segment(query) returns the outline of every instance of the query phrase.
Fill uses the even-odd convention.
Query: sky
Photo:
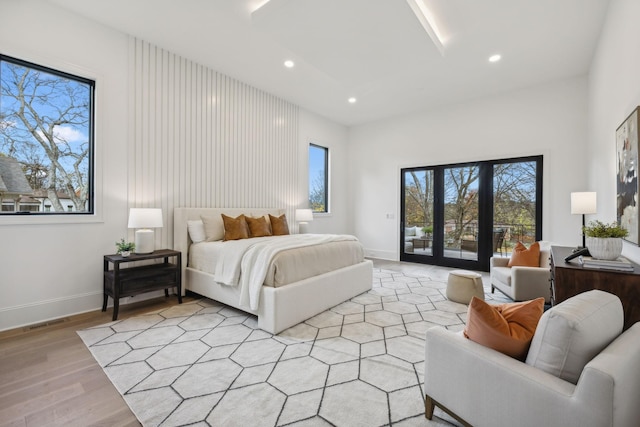
[[[37,98],[32,104],[38,115],[43,118],[46,126],[53,120],[60,117],[60,113],[55,107],[65,109],[69,102],[69,97],[64,94],[51,94],[46,88],[40,90],[35,94],[45,97],[43,102],[39,102]],[[69,124],[54,126],[54,141],[58,144],[66,142],[74,152],[82,150],[82,145],[88,142],[89,127],[88,123],[75,125]],[[0,82],[4,90],[0,95],[0,112],[7,114],[18,108],[18,101],[3,92],[7,89],[15,93],[15,84],[12,83],[13,75],[8,61],[0,60]],[[44,82],[63,79],[66,83],[65,87],[74,91],[77,102],[87,102],[91,88],[85,83],[63,78],[41,70],[37,81]],[[22,138],[36,142],[35,138],[31,136],[22,122],[14,117],[8,119],[4,124],[15,130],[19,130]],[[68,157],[59,159],[65,168],[70,171],[74,159]],[[37,148],[45,164],[51,163],[42,148]],[[23,155],[18,149],[15,155],[18,161],[24,161]],[[31,84],[27,84],[25,88],[27,93],[35,87]],[[7,147],[0,145],[0,152],[7,154]],[[40,130],[36,132],[44,139],[44,132]],[[19,70],[25,70],[24,66],[20,65]],[[86,165],[90,162],[87,156]]]
[[[326,151],[322,148],[318,148],[318,147],[314,145],[310,145],[309,152],[309,185],[312,186],[314,182],[320,171],[324,171],[325,165],[325,155]]]

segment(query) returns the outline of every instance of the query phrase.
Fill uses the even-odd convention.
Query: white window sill
[[[333,216],[334,215],[330,212],[326,213],[314,212],[313,215],[314,219],[329,218]]]
[[[38,225],[71,224],[103,223],[102,217],[96,214],[78,215],[45,215],[32,215],[26,214],[24,215],[5,215],[0,216],[0,227],[7,225]]]

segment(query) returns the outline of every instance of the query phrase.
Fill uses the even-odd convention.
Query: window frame
[[[311,184],[312,186],[311,167],[308,168],[308,182],[309,204],[314,216],[317,215],[328,215],[331,213],[330,198],[330,191],[329,184],[330,180],[329,159],[329,148],[318,144],[315,142],[309,142],[308,157],[309,165],[311,152],[310,151],[312,147],[318,149],[323,150],[324,154],[324,193],[324,202],[325,210],[322,211],[318,210],[314,210],[311,206]]]
[[[83,212],[69,212],[65,210],[61,212],[25,212],[17,211],[0,213],[0,225],[61,224],[96,223],[103,223],[103,186],[102,182],[103,170],[102,148],[99,142],[101,133],[100,119],[104,101],[100,95],[99,82],[104,79],[101,73],[57,58],[40,55],[17,53],[5,49],[0,54],[0,59],[13,63],[74,80],[90,86],[90,96],[88,136],[89,143],[88,168],[88,185],[89,189],[88,210]]]

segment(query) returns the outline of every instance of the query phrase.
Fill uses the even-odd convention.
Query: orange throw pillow
[[[288,225],[285,214],[284,214],[279,217],[274,217],[276,216],[269,215],[270,221],[271,223],[272,235],[276,236],[279,235],[286,235],[290,234]]]
[[[271,236],[272,234],[271,230],[270,225],[266,220],[265,216],[261,216],[257,218],[245,217],[248,225],[251,237],[258,237]]]
[[[516,303],[507,303],[499,305],[491,305],[476,297],[473,297],[468,308],[467,323],[464,332],[465,337],[484,346],[488,347],[524,362],[536,328],[544,309],[544,297],[529,301]]]
[[[538,242],[532,243],[529,249],[520,242],[518,242],[513,250],[512,255],[508,263],[508,267],[518,266],[535,267],[539,267],[540,263],[539,259],[540,257],[540,246]]]
[[[244,239],[249,237],[249,229],[244,215],[242,214],[235,218],[233,218],[223,214],[221,214],[223,220],[224,226],[224,241]]]

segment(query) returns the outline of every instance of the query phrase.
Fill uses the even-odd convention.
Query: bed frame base
[[[372,262],[366,259],[364,262],[276,288],[263,286],[261,293],[259,306],[257,311],[238,305],[238,294],[236,288],[214,283],[211,275],[190,268],[186,268],[186,289],[238,309],[258,316],[258,324],[259,328],[271,333],[276,334],[372,288]]]

